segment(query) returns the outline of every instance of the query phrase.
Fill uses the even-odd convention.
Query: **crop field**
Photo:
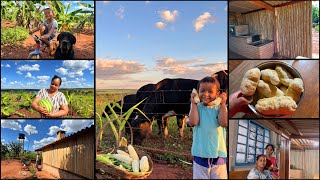
[[[158,135],[158,125],[156,121],[153,121],[152,126],[152,133],[150,137],[144,140],[140,146],[133,144],[136,147],[143,149],[152,159],[154,167],[153,171],[148,178],[153,179],[165,178],[188,179],[192,178],[192,165],[183,162],[193,163],[191,159],[183,156],[187,154],[191,158],[192,133],[189,128],[184,128],[184,140],[180,139],[178,127],[176,121],[176,117],[170,118],[168,127],[169,135],[168,139],[165,139],[163,134]],[[117,102],[126,95],[133,94],[138,90],[113,90],[100,90],[96,91],[96,132],[98,132],[103,124],[107,122],[107,118],[102,118],[103,109],[105,109],[106,103]],[[102,153],[110,151],[116,145],[116,139],[114,134],[110,125],[107,125],[103,132],[102,138],[100,142],[97,150]],[[131,137],[123,132],[120,133],[130,142]],[[112,178],[105,175],[96,174],[97,178]],[[114,126],[118,129],[119,125],[114,122]],[[164,175],[163,172],[167,172]]]
[[[20,90],[5,90],[7,91],[2,90],[1,95],[1,118],[39,118],[41,117],[39,113],[31,108],[31,104],[35,98],[38,91],[36,90],[24,90],[18,89]],[[64,117],[71,118],[77,118],[81,117],[86,118],[94,118],[94,89],[74,89],[72,90],[61,90],[62,94],[63,92],[66,97],[68,102],[69,111],[67,116]]]

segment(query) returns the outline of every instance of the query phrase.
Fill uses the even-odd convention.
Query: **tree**
[[[319,8],[316,6],[312,6],[312,14],[313,18],[312,19],[313,23],[318,23],[319,21]]]
[[[18,157],[20,152],[22,151],[22,144],[18,142],[10,142],[8,145],[9,149],[13,155],[14,157]]]
[[[9,153],[9,149],[8,149],[7,145],[6,145],[2,143],[1,144],[1,158],[5,157],[6,154]]]

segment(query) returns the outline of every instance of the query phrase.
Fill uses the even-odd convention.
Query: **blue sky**
[[[56,139],[56,132],[60,129],[67,131],[66,136],[67,136],[87,127],[91,126],[93,124],[93,120],[83,120],[79,119],[75,120],[33,120],[29,119],[25,120],[21,119],[19,120],[1,120],[1,143],[8,143],[13,141],[18,142],[17,138],[19,133],[24,133],[26,138],[24,146],[25,150],[33,151],[38,148],[55,141]]]
[[[60,88],[94,88],[94,63],[91,59],[90,61],[84,60],[69,60],[65,61],[61,60],[14,60],[1,60],[1,89],[34,89],[49,88],[50,83],[53,76],[56,75],[60,76],[62,79],[62,83]]]
[[[143,85],[151,82],[155,83],[164,78],[186,78],[199,79],[211,74],[218,69],[225,69],[227,60],[227,2],[222,1],[182,2],[156,2],[152,1],[148,2],[144,1],[134,2],[119,1],[115,2],[96,2],[96,29],[97,85],[97,89],[138,88]]]

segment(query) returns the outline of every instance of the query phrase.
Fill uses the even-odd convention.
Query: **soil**
[[[22,169],[21,161],[13,159],[15,160],[1,160],[1,179],[28,179],[32,177],[32,173],[24,168]],[[47,172],[43,170],[42,171],[38,171],[36,172],[37,178],[53,179],[57,179],[56,178],[52,176]],[[32,162],[29,166],[29,167],[33,166],[34,168],[35,164],[33,163]]]
[[[18,111],[20,113],[24,114],[25,116],[25,118],[41,118],[40,112],[39,114],[37,111],[33,110],[33,112],[32,113],[26,109],[17,109],[19,110],[15,110]],[[70,116],[70,118],[82,118],[74,111],[72,111],[72,115],[71,116],[69,115],[66,116]],[[11,115],[8,117],[5,118],[24,118],[15,114],[12,114],[14,115]]]
[[[319,58],[319,32],[318,32],[313,29],[312,30],[312,50],[313,58]]]
[[[15,46],[11,45],[1,45],[1,59],[26,59],[31,52],[35,50],[35,46],[36,44],[32,36],[30,36],[18,45]],[[76,39],[76,43],[73,47],[73,48],[75,52],[75,59],[94,59],[94,33],[87,30],[85,30],[85,31],[75,35]],[[53,59],[54,57],[49,55],[47,49],[45,49],[42,56],[43,59]],[[2,28],[3,27],[14,27],[15,23],[1,23]],[[53,40],[54,43],[55,41],[58,45],[56,38],[59,34],[58,32]],[[38,36],[40,36],[40,32],[39,31],[34,34]]]
[[[168,164],[156,163],[154,163],[153,166],[153,170],[151,174],[147,179],[192,179],[192,167],[188,168],[183,168],[180,166],[176,166]]]

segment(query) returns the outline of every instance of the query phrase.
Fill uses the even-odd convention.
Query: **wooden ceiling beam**
[[[297,135],[291,135],[290,138],[301,139],[307,139],[318,138],[319,140],[319,134],[317,135],[305,135],[301,136]]]
[[[248,2],[255,5],[260,7],[263,8],[268,9],[266,10],[274,11],[274,7],[269,4],[262,1],[246,1]]]
[[[280,126],[278,130],[277,128],[271,121],[267,120],[256,120],[258,123],[270,129],[276,133],[282,136],[287,139],[291,138],[290,137],[290,134],[289,134],[282,128]]]
[[[291,120],[284,120],[297,132],[300,136],[304,136],[303,135],[299,130],[292,122]]]
[[[300,150],[304,150],[304,149],[298,141],[294,139],[291,139],[291,142],[298,146],[300,149]]]

